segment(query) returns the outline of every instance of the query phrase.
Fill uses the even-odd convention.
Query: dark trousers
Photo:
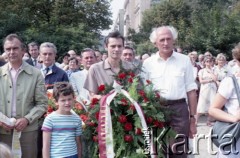
[[[184,103],[171,104],[173,105],[167,105],[167,107],[174,113],[171,115],[170,126],[177,134],[177,135],[175,138],[175,139],[170,140],[168,149],[163,149],[168,152],[167,153],[165,153],[165,155],[168,153],[169,157],[170,158],[187,158],[188,146],[188,139],[190,126],[189,113],[189,108],[186,102],[182,102]]]
[[[22,153],[22,158],[37,158],[37,131],[32,131],[28,132],[23,132],[21,133],[20,142]],[[13,133],[9,135],[4,134],[0,134],[0,138],[1,142],[5,143],[6,144],[10,147],[12,146],[12,137]]]

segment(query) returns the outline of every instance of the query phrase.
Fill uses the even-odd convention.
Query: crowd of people
[[[45,42],[39,45],[35,42],[28,43],[28,50],[21,38],[15,34],[11,34],[6,37],[3,42],[4,54],[2,54],[0,65],[0,112],[10,118],[16,118],[16,124],[13,126],[0,122],[0,141],[12,147],[13,130],[21,131],[20,143],[23,158],[47,157],[88,157],[86,143],[80,144],[80,137],[82,133],[80,118],[73,117],[70,112],[72,106],[74,95],[83,104],[88,106],[92,98],[102,98],[99,94],[98,87],[103,84],[112,85],[114,78],[112,76],[118,74],[121,66],[127,69],[133,69],[137,67],[141,67],[139,75],[145,85],[147,79],[153,83],[155,89],[160,95],[166,99],[165,105],[179,115],[173,115],[169,124],[178,134],[183,134],[188,137],[192,138],[197,132],[197,128],[199,117],[203,114],[207,114],[211,104],[216,108],[211,108],[206,124],[211,127],[214,119],[210,116],[216,117],[213,111],[220,107],[219,102],[213,99],[220,96],[224,104],[231,96],[231,92],[225,92],[223,86],[227,87],[227,84],[222,85],[226,78],[231,75],[239,74],[239,70],[240,42],[233,51],[233,60],[227,62],[227,58],[222,52],[215,57],[208,51],[203,54],[192,51],[186,55],[182,53],[182,49],[175,46],[178,35],[177,30],[171,26],[162,26],[153,30],[150,36],[150,40],[158,50],[156,53],[142,55],[141,59],[138,59],[135,50],[129,46],[124,46],[125,42],[123,36],[117,31],[112,32],[105,38],[104,45],[107,53],[101,53],[100,51],[89,48],[85,48],[79,53],[73,50],[70,50],[62,56],[62,63],[55,62],[58,53],[55,45],[49,42]],[[59,109],[44,120],[43,126],[38,121],[44,114],[47,109],[47,100],[46,89],[53,89],[53,94],[55,99],[59,106]],[[177,152],[184,149],[176,148],[171,148],[171,157],[176,158],[180,157],[183,158],[187,157],[187,152],[180,155]],[[183,141],[179,139],[169,143],[172,144]],[[62,128],[70,129],[66,132]],[[55,134],[62,131],[62,135]],[[239,121],[239,118],[233,121]]]

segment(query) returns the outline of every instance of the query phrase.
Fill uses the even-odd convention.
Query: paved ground
[[[189,156],[189,158],[215,158],[216,156],[217,155],[213,153],[215,152],[215,153],[217,152],[217,148],[212,144],[211,143],[209,139],[209,135],[211,128],[212,127],[208,127],[206,124],[207,117],[205,116],[201,116],[199,120],[198,127],[197,125],[198,135],[198,142],[196,138],[194,139],[197,141],[193,141],[196,143],[193,143],[195,147],[194,148],[194,156]]]

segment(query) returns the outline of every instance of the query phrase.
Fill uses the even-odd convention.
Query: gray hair
[[[178,33],[176,29],[172,26],[160,26],[162,27],[154,28],[152,32],[153,33],[151,33],[149,38],[152,43],[155,43],[157,39],[157,35],[159,31],[160,31],[164,28],[170,29],[169,30],[172,34],[174,41],[177,39],[178,35]]]
[[[48,42],[45,42],[41,44],[39,48],[39,52],[41,53],[42,48],[47,47],[48,48],[52,48],[55,54],[57,54],[57,50],[56,46],[52,43]]]
[[[216,58],[216,60],[222,59],[226,60],[226,57],[223,53],[219,53]]]

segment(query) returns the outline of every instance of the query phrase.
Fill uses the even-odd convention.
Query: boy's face
[[[58,109],[60,114],[70,114],[70,109],[71,111],[74,102],[74,98],[73,95],[68,95],[66,96],[60,95],[58,100],[57,102],[59,107]]]

